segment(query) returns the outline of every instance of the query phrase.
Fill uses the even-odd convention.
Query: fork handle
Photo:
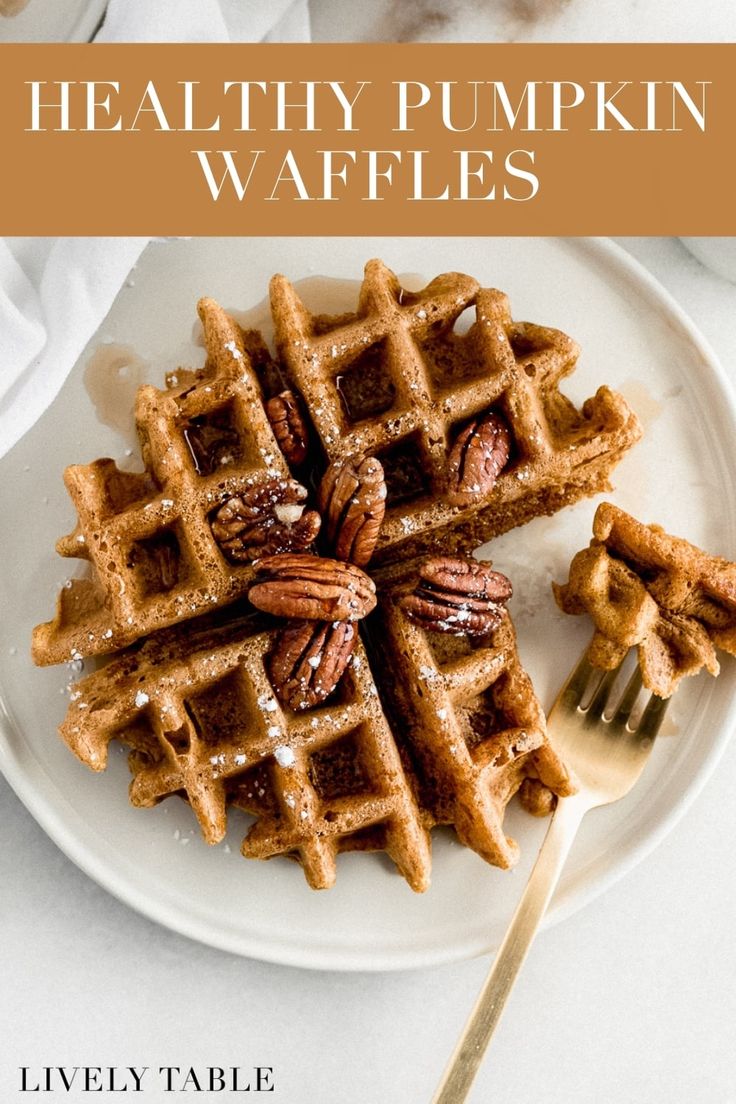
[[[462,1104],[467,1098],[491,1037],[501,1017],[506,1002],[545,912],[580,824],[590,805],[583,794],[577,794],[559,801],[526,887],[502,943],[431,1104]]]

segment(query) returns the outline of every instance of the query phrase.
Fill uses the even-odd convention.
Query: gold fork
[[[582,819],[591,809],[619,800],[631,790],[643,771],[666,711],[668,700],[651,696],[635,726],[631,717],[643,684],[638,665],[617,702],[611,702],[613,688],[622,667],[604,674],[586,705],[586,692],[596,671],[584,656],[561,690],[548,717],[552,742],[576,777],[579,787],[577,794],[559,801],[525,890],[485,982],[431,1104],[461,1104],[466,1100],[492,1035],[545,912]]]

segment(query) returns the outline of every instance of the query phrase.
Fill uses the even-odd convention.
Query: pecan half
[[[249,597],[251,603],[264,612],[284,617],[328,621],[357,620],[367,615],[376,605],[375,584],[363,571],[351,564],[307,554],[285,554],[267,557],[257,565],[261,580],[251,587]]]
[[[212,533],[229,562],[248,562],[261,555],[304,550],[314,541],[320,528],[321,520],[316,511],[304,511],[304,503],[307,497],[307,490],[295,481],[274,478],[252,486],[229,498],[215,511],[210,520]]]
[[[291,624],[280,633],[268,661],[269,676],[278,699],[294,711],[302,711],[314,707],[326,699],[336,688],[353,654],[358,633],[350,621],[328,622],[300,621]]]
[[[308,431],[297,399],[291,390],[286,390],[268,400],[265,406],[266,413],[280,448],[288,463],[298,466],[305,461],[308,450]]]
[[[326,527],[327,538],[336,557],[361,567],[368,563],[374,551],[385,512],[387,489],[382,465],[377,459],[370,457],[364,458],[350,457],[332,462],[325,473],[320,487],[318,505]]]
[[[510,432],[507,425],[498,414],[491,412],[482,418],[472,421],[461,432],[456,440],[448,458],[448,481],[447,498],[452,505],[466,506],[476,501],[479,495],[485,495],[491,491],[500,473],[508,461],[511,444]]]
[[[399,604],[410,617],[429,631],[442,632],[455,635],[484,636],[501,622],[505,605],[512,593],[511,582],[502,574],[492,570],[490,564],[457,558],[441,557],[426,562],[421,568],[419,582],[413,593],[404,597]]]

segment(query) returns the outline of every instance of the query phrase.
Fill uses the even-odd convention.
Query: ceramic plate
[[[95,33],[106,9],[108,0],[29,0],[28,5],[17,15],[11,18],[0,18],[0,42],[88,42]]]
[[[313,279],[303,286],[313,305],[329,310],[348,306],[366,258],[380,256],[413,285],[449,268],[463,270],[509,292],[515,317],[554,325],[574,335],[584,349],[578,368],[563,388],[578,404],[605,382],[623,392],[645,425],[645,438],[616,469],[614,502],[724,556],[736,547],[736,484],[731,467],[736,411],[726,380],[703,340],[669,296],[623,252],[605,240],[459,239],[205,239],[155,243],[149,247],[54,404],[0,466],[4,500],[0,587],[0,683],[5,712],[0,739],[0,765],[12,786],[56,843],[91,876],[140,912],[188,936],[240,954],[302,966],[344,969],[386,969],[432,964],[492,950],[506,927],[546,827],[517,808],[509,810],[508,829],[522,844],[522,864],[512,873],[492,869],[441,831],[434,836],[432,889],[414,896],[382,855],[347,854],[339,858],[337,886],[326,894],[309,891],[298,867],[286,861],[248,862],[238,854],[246,819],[234,814],[226,842],[213,849],[201,842],[189,807],[173,798],[152,810],[133,809],[127,802],[127,766],[122,751],[104,775],[93,775],[74,759],[54,734],[67,706],[67,668],[34,670],[28,655],[31,628],[51,615],[56,592],[74,565],[55,556],[54,539],[73,528],[73,513],[60,478],[65,465],[108,455],[132,464],[132,393],[141,380],[161,381],[166,369],[203,362],[194,320],[196,299],[208,293],[232,309],[254,308],[248,319],[266,318],[262,303],[270,274],[279,270],[296,280],[328,274],[331,282]],[[726,659],[720,679],[690,679],[677,695],[643,780],[627,799],[586,819],[549,912],[549,924],[577,909],[643,857],[683,813],[718,759],[734,721],[736,665]],[[585,620],[557,613],[549,583],[565,579],[570,556],[588,542],[596,501],[588,500],[548,519],[540,519],[493,542],[493,562],[515,581],[514,613],[522,656],[547,706],[590,633]]]

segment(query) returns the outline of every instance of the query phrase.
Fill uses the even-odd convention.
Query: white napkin
[[[309,21],[307,0],[110,0],[104,23],[95,40],[101,42],[125,41],[134,42],[175,42],[270,41],[277,42],[309,40]]]
[[[149,240],[145,238],[0,238],[0,457],[6,453],[51,404],[93,333],[97,330],[118,292]],[[111,0],[97,41],[309,41],[309,18],[307,0]]]

